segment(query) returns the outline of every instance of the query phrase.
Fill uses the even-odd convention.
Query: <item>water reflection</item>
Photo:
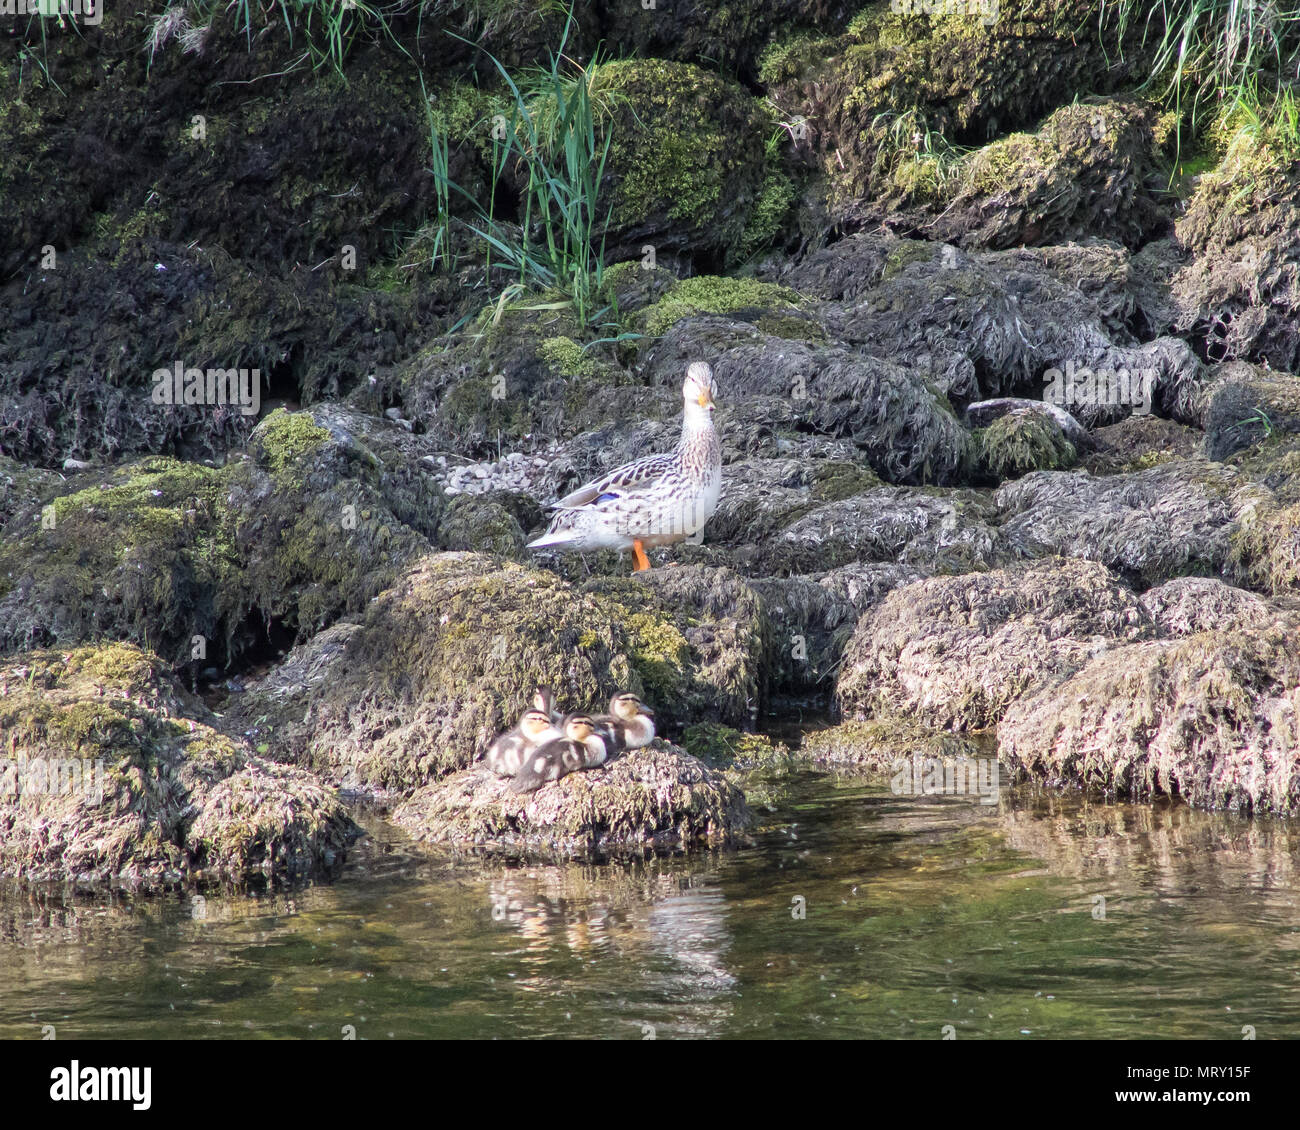
[[[366,849],[336,884],[258,898],[180,895],[158,899],[0,886],[0,1035],[34,1039],[50,1023],[62,1038],[81,1036],[220,1036],[337,1038],[350,1027],[359,1038],[551,1036],[555,1037],[820,1036],[937,1038],[946,1024],[965,1037],[1238,1037],[1242,1024],[1255,1025],[1261,1038],[1300,1035],[1300,915],[1295,888],[1300,828],[1164,806],[1111,805],[1023,788],[1005,792],[995,808],[971,798],[895,797],[880,779],[809,772],[786,778],[750,849],[620,864],[519,866],[495,859],[424,853],[376,817]]]

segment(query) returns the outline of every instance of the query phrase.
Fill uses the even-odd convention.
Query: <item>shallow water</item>
[[[1240,1038],[1246,1024],[1262,1039],[1300,1036],[1300,913],[1296,892],[1300,828],[1165,807],[1090,804],[1082,798],[1005,789],[994,807],[970,798],[899,798],[877,780],[808,771],[789,781],[776,810],[762,813],[754,847],[611,866],[524,866],[413,851],[382,820],[370,820],[371,837],[335,884],[266,897],[68,898],[60,893],[0,889],[0,1037],[38,1038],[47,1024],[63,1039],[83,1037],[286,1037],[382,1039],[420,1037],[940,1037],[948,1024],[960,1038]],[[805,899],[806,918],[792,916],[795,896]]]

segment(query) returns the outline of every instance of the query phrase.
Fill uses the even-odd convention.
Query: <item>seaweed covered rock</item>
[[[741,790],[682,749],[657,740],[650,747],[628,752],[597,769],[570,774],[527,795],[510,792],[507,781],[480,764],[418,790],[394,809],[392,819],[418,841],[445,844],[520,857],[585,858],[670,852],[734,842],[752,820]]]
[[[360,609],[410,561],[430,548],[441,516],[442,496],[420,467],[419,441],[400,428],[333,405],[323,404],[303,413],[276,411],[261,422],[250,440],[251,457],[217,468],[160,457],[78,475],[11,519],[0,547],[0,649],[80,642],[107,635],[147,644],[175,666],[226,661],[261,638],[270,622],[304,636],[344,612]]]
[[[1038,472],[1002,486],[996,494],[1001,533],[1010,547],[1027,556],[1061,555],[1098,561],[1137,583],[1152,585],[1182,574],[1218,574],[1226,571],[1241,523],[1253,514],[1266,493],[1248,483],[1233,469],[1197,459],[1162,463],[1147,470],[1098,478],[1083,472]]]
[[[1228,625],[1238,628],[1255,628],[1265,626],[1284,614],[1259,595],[1208,577],[1184,577],[1172,580],[1149,590],[1141,596],[1141,601],[1164,636],[1181,636],[1216,630]]]
[[[1300,432],[1300,377],[1237,361],[1213,367],[1203,394],[1204,453],[1207,459],[1221,461],[1265,439]]]
[[[1094,475],[1110,474],[1143,470],[1160,463],[1192,458],[1202,453],[1204,435],[1200,430],[1178,422],[1151,415],[1133,415],[1115,424],[1099,428],[1088,434],[1093,446],[1083,459],[1083,467]]]
[[[1051,679],[1080,667],[1093,654],[1126,642],[1155,636],[1156,628],[1148,611],[1116,575],[1095,562],[1056,559],[978,574],[932,578],[896,589],[860,621],[845,654],[835,697],[847,720],[863,721],[876,716],[904,715],[933,728],[974,731],[995,724],[1012,702]]]
[[[1012,704],[998,726],[1000,753],[1011,766],[1053,784],[1088,788],[1138,801],[1158,796],[1177,796],[1198,807],[1290,816],[1300,813],[1300,630],[1294,620],[1267,626],[1202,632],[1171,640],[1147,641],[1103,652],[1068,677]]]
[[[244,441],[256,417],[213,402],[162,405],[152,402],[151,373],[172,366],[255,371],[262,395],[309,400],[338,395],[407,353],[463,299],[459,288],[443,278],[417,290],[384,285],[377,272],[389,250],[392,231],[417,227],[434,195],[426,170],[428,135],[417,74],[401,53],[360,52],[346,80],[300,63],[304,45],[278,17],[265,19],[247,39],[238,25],[251,6],[214,7],[202,26],[191,25],[183,4],[165,10],[122,12],[85,35],[73,20],[29,20],[13,28],[28,60],[2,69],[15,94],[0,115],[0,195],[12,204],[13,221],[0,232],[0,273],[7,331],[0,340],[0,434],[7,452],[39,463],[173,451],[182,443],[202,455],[220,455]]]
[[[1117,99],[1089,99],[1055,110],[1034,134],[1016,133],[996,140],[962,162],[954,176],[959,188],[949,199],[942,193],[934,208],[939,213],[926,226],[926,235],[967,248],[1004,248],[1050,244],[1099,237],[1136,249],[1170,218],[1159,200],[1164,181],[1155,163],[1165,134],[1156,111],[1149,103]],[[904,168],[917,168],[917,161],[904,163]]]
[[[1128,326],[1136,301],[1127,251],[1117,245],[1099,241],[1050,247],[967,253],[949,245],[862,234],[842,241],[773,276],[811,299],[822,299],[815,311],[830,337],[864,354],[884,358],[908,357],[911,368],[950,397],[972,401],[1017,395],[1050,400],[1075,416],[1085,427],[1095,427],[1156,406],[1172,417],[1193,423],[1203,374],[1201,363],[1185,341],[1166,337],[1137,342]],[[855,263],[872,283],[852,282]]]
[[[602,709],[617,690],[637,691],[654,708],[660,730],[669,730],[706,716],[748,726],[763,692],[764,629],[761,600],[728,571],[685,566],[644,580],[595,578],[583,584],[568,584],[554,575],[474,553],[430,554],[370,603],[362,615],[335,625],[292,650],[281,665],[230,702],[229,723],[268,748],[272,757],[309,764],[352,789],[408,790],[471,764],[498,733],[514,724],[539,682],[553,686],[562,709]]]
[[[1203,175],[1176,228],[1177,241],[1187,260],[1171,282],[1176,330],[1203,337],[1213,360],[1266,360],[1272,368],[1292,373],[1300,368],[1300,336],[1296,328],[1300,299],[1300,269],[1297,265],[1296,244],[1300,223],[1300,161],[1286,136],[1244,129],[1232,139],[1218,167]]]
[[[168,668],[152,656],[124,643],[59,652],[36,651],[0,666],[0,733],[6,756],[0,763],[0,874],[32,881],[61,880],[120,883],[149,890],[201,882],[291,881],[327,874],[340,862],[355,829],[335,794],[301,770],[268,762],[214,728],[215,718],[175,683]]]
[[[899,487],[882,487],[816,507],[755,544],[741,544],[733,551],[739,567],[751,575],[795,575],[827,570],[856,563],[889,563],[930,568],[938,571],[963,572],[992,567],[1011,558],[999,531],[990,524],[991,513],[985,502],[972,491],[945,492]]]
[[[659,382],[677,379],[691,358],[709,357],[724,400],[734,405],[733,415],[751,419],[758,404],[771,402],[782,411],[784,428],[851,440],[874,471],[888,482],[945,484],[963,480],[971,461],[970,438],[946,398],[912,368],[878,357],[865,357],[842,348],[822,346],[762,333],[735,323],[708,316],[681,320],[649,351],[646,369]]]
[[[1048,414],[1036,411],[1017,411],[1000,417],[974,435],[980,465],[986,474],[996,481],[1017,478],[1032,471],[1065,469],[1072,465],[1077,457],[1075,446],[1067,439],[1061,426]]]

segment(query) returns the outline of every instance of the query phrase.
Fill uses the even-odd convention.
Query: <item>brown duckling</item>
[[[534,791],[546,783],[578,770],[593,768],[605,762],[608,752],[604,740],[597,734],[592,717],[584,714],[570,714],[564,720],[562,726],[563,736],[553,739],[530,753],[525,759],[510,785],[511,790],[518,793]]]
[[[602,737],[610,753],[645,747],[655,736],[655,728],[652,711],[632,692],[621,692],[611,699],[608,713],[594,717],[596,733]]]
[[[526,757],[535,750],[562,735],[553,723],[550,713],[534,706],[525,711],[516,727],[498,736],[486,752],[486,763],[491,770],[500,776],[513,776],[517,774]]]

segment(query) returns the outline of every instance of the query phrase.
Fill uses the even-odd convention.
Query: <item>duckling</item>
[[[645,747],[655,736],[653,712],[632,692],[621,692],[612,698],[609,705],[609,713],[594,717],[597,734],[603,738],[610,753]]]
[[[604,741],[596,732],[592,717],[584,714],[570,714],[564,720],[562,726],[563,736],[549,741],[529,754],[511,782],[510,789],[517,793],[534,791],[546,783],[578,770],[592,768],[604,763],[608,752]]]
[[[562,720],[562,715],[554,709],[554,691],[548,686],[540,683],[534,690],[532,704],[533,708],[545,713],[551,718],[552,722],[558,725]]]
[[[561,737],[561,733],[554,724],[550,712],[534,706],[525,711],[516,727],[498,736],[486,752],[486,762],[489,768],[499,776],[513,776],[518,773],[526,757],[541,746]]]

